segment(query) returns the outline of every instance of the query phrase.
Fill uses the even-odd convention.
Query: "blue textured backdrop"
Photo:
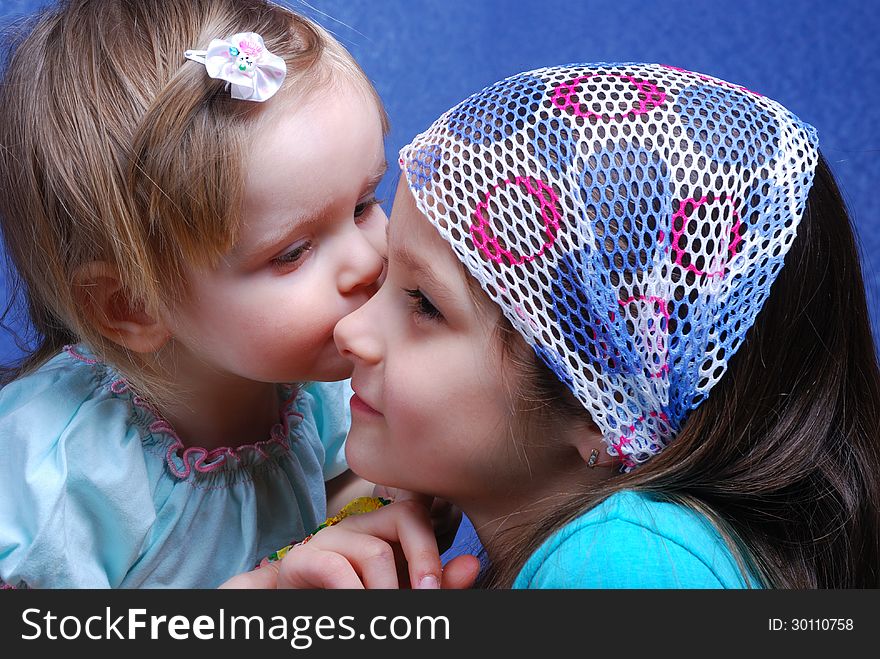
[[[527,3],[496,0],[314,0],[309,4],[295,0],[286,3],[314,18],[333,32],[355,55],[384,98],[393,126],[386,145],[391,170],[379,190],[389,201],[396,183],[397,150],[448,107],[488,84],[514,73],[542,66],[582,61],[644,61],[668,63],[736,82],[779,101],[818,129],[822,148],[838,178],[855,220],[860,239],[876,337],[880,338],[880,220],[875,190],[880,177],[880,3],[857,0],[816,1],[806,0],[738,0],[724,3],[695,0],[617,0],[613,2],[554,0]],[[33,0],[0,0],[0,23],[15,19],[45,3]],[[0,363],[20,356],[11,331],[0,327]],[[459,537],[456,548],[464,547],[473,536],[467,528]],[[6,299],[5,281],[0,274],[0,297]]]

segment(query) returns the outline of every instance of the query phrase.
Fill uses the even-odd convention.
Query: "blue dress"
[[[344,444],[350,423],[350,382],[314,383],[300,387],[279,386],[280,420],[269,437],[250,445],[210,450],[183,446],[168,423],[129,390],[124,379],[111,367],[97,361],[82,344],[66,348],[36,371],[0,389],[0,586],[43,588],[136,588],[153,587],[214,588],[230,577],[253,568],[261,558],[312,531],[326,516],[325,481],[345,472]]]
[[[752,575],[744,577],[733,554],[721,536],[703,515],[681,505],[657,500],[640,493],[625,491],[613,495],[551,535],[527,561],[514,582],[513,588],[579,588],[583,589],[626,588],[632,589],[685,588],[707,589],[760,587],[760,582]]]

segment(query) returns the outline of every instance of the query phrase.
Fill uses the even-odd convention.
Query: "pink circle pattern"
[[[672,232],[671,247],[673,252],[675,263],[699,276],[714,277],[723,277],[727,270],[727,264],[737,255],[739,246],[743,239],[740,233],[741,223],[740,218],[733,200],[726,195],[722,195],[715,203],[729,203],[734,221],[730,229],[730,241],[727,247],[727,258],[719,265],[719,269],[708,271],[698,269],[693,263],[683,267],[682,259],[685,253],[678,243],[685,232],[691,213],[701,206],[710,203],[705,195],[699,199],[688,198],[681,201],[678,210],[672,215]],[[663,237],[662,231],[659,237],[662,242]]]
[[[475,245],[487,259],[497,263],[502,263],[502,259],[506,259],[509,266],[518,265],[535,260],[554,244],[560,227],[561,216],[558,206],[558,197],[551,187],[537,179],[517,177],[512,181],[508,179],[498,184],[493,184],[486,193],[484,201],[478,203],[474,212],[475,221],[470,228],[470,235]],[[491,235],[491,224],[487,218],[490,199],[495,192],[508,185],[516,185],[523,188],[538,201],[541,209],[541,215],[547,238],[536,253],[523,256],[516,255],[500,244],[497,237]]]
[[[587,74],[559,84],[555,89],[551,101],[557,108],[579,117],[599,119],[607,123],[613,120],[622,121],[628,118],[634,118],[662,105],[666,99],[666,93],[659,90],[654,83],[628,75],[608,72],[601,74]],[[586,108],[578,99],[576,88],[595,75],[601,75],[620,78],[634,86],[639,92],[638,104],[623,114],[618,113],[613,116],[608,114],[600,114]]]

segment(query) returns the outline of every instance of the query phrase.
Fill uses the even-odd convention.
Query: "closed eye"
[[[413,314],[418,317],[430,320],[443,320],[442,314],[419,289],[404,289],[404,291],[410,299],[410,306]]]
[[[362,217],[370,210],[377,205],[382,203],[382,200],[373,197],[357,204],[354,211],[354,216],[356,219]]]
[[[275,258],[271,262],[272,266],[280,270],[291,271],[299,267],[306,255],[312,250],[313,246],[312,241],[308,240],[297,243],[289,250]]]

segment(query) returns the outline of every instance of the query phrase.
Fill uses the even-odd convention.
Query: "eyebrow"
[[[428,263],[412,254],[406,247],[398,246],[391,251],[391,256],[395,261],[406,269],[418,275],[425,281],[427,286],[430,290],[431,296],[445,302],[452,304],[456,303],[457,298],[449,287],[439,279],[434,271]]]
[[[333,205],[333,200],[328,199],[318,207],[310,210],[307,215],[294,213],[285,224],[283,230],[269,236],[259,242],[246,252],[239,254],[240,258],[249,259],[261,255],[272,248],[285,242],[295,233],[310,225],[319,223]],[[385,159],[379,167],[366,182],[363,188],[374,192],[387,172],[389,163]]]

